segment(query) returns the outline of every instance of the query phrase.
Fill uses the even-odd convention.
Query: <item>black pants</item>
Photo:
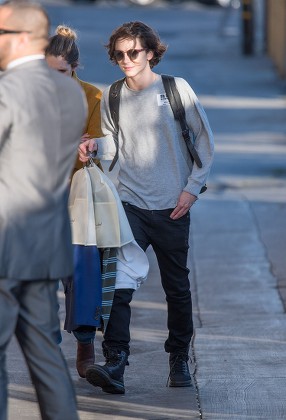
[[[171,209],[150,211],[141,209],[127,203],[123,203],[128,219],[136,241],[145,252],[150,244],[156,255],[160,271],[162,285],[166,295],[168,314],[168,326],[169,334],[165,344],[165,351],[169,353],[188,349],[193,333],[192,304],[187,264],[190,217],[189,213],[177,220],[170,219]],[[133,290],[127,289],[117,289],[115,294],[109,322],[104,338],[104,346],[111,346],[126,351],[129,355],[129,347],[130,335],[129,331],[130,317],[130,304]]]

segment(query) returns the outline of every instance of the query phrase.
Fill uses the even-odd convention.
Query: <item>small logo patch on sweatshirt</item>
[[[169,105],[169,101],[166,95],[167,94],[157,94],[157,100],[158,106],[162,106]]]

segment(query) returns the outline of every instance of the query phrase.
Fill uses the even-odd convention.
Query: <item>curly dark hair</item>
[[[153,51],[153,57],[150,61],[150,67],[152,68],[159,63],[164,54],[167,49],[167,45],[164,45],[161,41],[158,34],[150,27],[142,22],[138,21],[131,22],[125,23],[113,31],[110,37],[108,44],[105,46],[108,52],[110,60],[115,64],[118,64],[114,56],[115,46],[117,40],[122,39],[132,39],[135,45],[137,37],[141,41],[142,47],[149,51]]]

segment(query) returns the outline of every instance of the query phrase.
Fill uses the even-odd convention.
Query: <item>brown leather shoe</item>
[[[82,344],[84,343],[77,342],[77,353],[76,366],[78,373],[80,377],[85,378],[86,376],[86,370],[88,366],[93,365],[95,361],[94,344],[95,343]]]

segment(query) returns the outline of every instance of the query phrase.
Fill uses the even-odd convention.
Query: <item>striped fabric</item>
[[[102,251],[102,314],[101,312],[102,320],[102,332],[106,331],[107,326],[109,319],[114,296],[116,276],[116,266],[117,260],[116,256],[117,252],[117,248],[104,248]]]

